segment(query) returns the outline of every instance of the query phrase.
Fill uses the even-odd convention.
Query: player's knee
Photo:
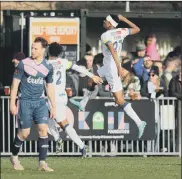
[[[22,140],[27,140],[25,139],[29,136],[30,132],[31,131],[21,131],[18,135]]]
[[[39,125],[38,129],[38,133],[40,137],[43,136],[47,136],[48,131],[48,127],[46,126],[42,126],[40,127]]]
[[[43,136],[47,136],[47,134],[48,130],[46,129],[40,129],[39,128],[38,133],[40,137]]]

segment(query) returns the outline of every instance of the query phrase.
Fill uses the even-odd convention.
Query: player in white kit
[[[66,70],[70,69],[70,68],[76,71],[84,74],[88,76],[92,79],[94,83],[100,84],[103,82],[101,78],[92,74],[85,69],[82,68],[77,65],[72,63],[72,62],[65,59],[58,58],[62,51],[61,47],[58,43],[54,42],[49,45],[49,63],[51,63],[53,67],[54,73],[53,78],[53,82],[55,90],[56,108],[56,119],[54,120],[49,119],[49,133],[52,134],[57,144],[61,144],[60,138],[59,137],[59,133],[56,127],[57,124],[61,127],[74,142],[78,145],[83,156],[87,155],[86,154],[86,150],[84,144],[81,140],[72,126],[70,126],[66,118],[66,107],[68,99],[65,91],[66,85]],[[58,147],[57,150],[60,146],[56,146]]]
[[[109,85],[110,85],[111,91],[115,99],[116,104],[120,106],[122,110],[124,110],[129,117],[134,120],[139,130],[138,136],[140,139],[142,135],[146,126],[146,122],[145,121],[141,121],[140,119],[133,109],[130,103],[126,102],[124,99],[122,91],[122,85],[120,77],[121,72],[122,74],[122,69],[119,58],[118,57],[121,52],[122,48],[122,44],[124,39],[126,36],[135,34],[139,32],[140,30],[138,27],[126,18],[121,15],[108,15],[104,21],[103,25],[106,30],[108,30],[101,35],[102,48],[102,52],[104,56],[103,63],[103,65],[98,71],[99,76],[106,79]],[[126,23],[131,27],[129,28],[116,28],[120,21],[122,21]]]

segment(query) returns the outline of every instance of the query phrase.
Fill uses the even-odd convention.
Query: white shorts
[[[114,69],[105,66],[101,66],[103,67],[99,68],[97,72],[98,72],[98,73],[101,78],[105,78],[110,86],[111,90],[111,92],[117,92],[122,90],[123,89],[122,86],[121,80],[119,76],[118,75],[117,69],[113,68]]]
[[[55,96],[56,102],[56,120],[57,122],[61,122],[65,120],[66,118],[67,103],[68,101],[67,95],[64,93],[60,94],[58,97],[57,95]]]

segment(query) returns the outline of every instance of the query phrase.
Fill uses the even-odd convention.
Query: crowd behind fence
[[[181,101],[179,101],[175,98],[171,98],[166,98],[155,99],[155,139],[151,140],[127,140],[117,139],[114,135],[109,138],[111,139],[104,139],[96,140],[86,136],[82,137],[85,144],[89,146],[89,156],[117,156],[128,155],[126,156],[137,155],[145,156],[152,155],[170,155],[181,156]],[[16,121],[14,116],[9,113],[9,96],[0,96],[1,114],[1,127],[2,134],[1,143],[1,156],[7,156],[11,155],[10,148],[16,133]],[[79,149],[70,139],[66,138],[63,145],[63,151],[59,153],[56,153],[56,146],[54,141],[49,141],[49,150],[48,155],[72,156],[75,155],[75,156],[80,155]],[[20,155],[26,156],[33,155],[38,155],[37,146],[37,140],[31,140],[29,141],[24,141],[24,144],[22,145]],[[96,100],[103,100],[100,98]],[[138,105],[140,102],[138,100]]]

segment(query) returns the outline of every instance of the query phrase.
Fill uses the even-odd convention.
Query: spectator
[[[89,77],[81,75],[78,76],[80,76],[79,79],[79,96],[83,96],[84,95],[84,91],[87,89],[93,91],[94,91],[95,96],[97,96],[98,92],[98,85],[96,85],[93,87],[92,87],[88,85],[89,81]],[[97,74],[97,71],[98,67],[94,64],[93,63],[93,56],[91,55],[85,55],[84,59],[82,59],[82,64],[84,64],[84,66],[86,61],[86,68],[89,69],[87,70],[94,74]],[[85,63],[84,61],[85,59]]]
[[[160,61],[160,55],[156,47],[156,44],[157,40],[155,35],[154,34],[150,34],[152,35],[147,36],[145,41],[146,45],[146,55],[150,56],[153,61]]]
[[[181,67],[181,61],[179,56],[174,56],[176,57],[169,58],[167,62],[166,60],[166,70],[165,68],[164,73],[162,77],[165,82],[165,83],[168,89],[169,86],[169,83],[174,76],[176,76],[176,73],[179,67],[180,65]]]
[[[121,65],[123,65],[123,64],[128,62],[131,61],[128,57],[124,57],[122,60]]]
[[[102,53],[98,53],[100,54],[95,55],[93,60],[93,64],[94,64],[98,67],[96,68],[101,68],[99,67],[103,66],[103,59],[104,57]]]
[[[142,97],[146,97],[155,99],[156,98],[162,95],[163,96],[167,96],[168,91],[167,90],[167,89],[163,80],[159,78],[159,71],[158,67],[154,66],[153,65],[149,73],[149,80],[144,82],[141,89],[141,93]]]
[[[131,99],[139,99],[141,98],[140,94],[140,90],[141,86],[140,85],[140,81],[138,77],[134,76],[133,71],[132,73],[132,68],[131,64],[132,65],[131,61],[129,61],[125,63],[122,66],[122,71],[121,76],[123,88],[123,92],[125,97],[131,97]]]
[[[72,76],[66,75],[66,89],[70,88],[70,92],[71,91],[68,95],[67,93],[68,98],[76,96],[76,92],[75,85],[72,78],[70,77]]]
[[[148,56],[146,56],[143,58],[137,59],[131,63],[133,63],[133,70],[135,75],[140,79],[141,83],[141,84],[148,80],[149,77],[148,74],[153,64],[153,60]]]
[[[182,91],[182,87],[181,74],[182,76],[181,72],[181,68],[180,67],[179,73],[178,75],[172,78],[169,84],[169,96],[172,97],[176,97],[177,99],[182,100],[182,93],[181,95]]]
[[[137,59],[138,58],[144,58],[146,53],[146,48],[145,44],[141,43],[138,43],[136,46]]]
[[[159,77],[161,78],[163,74],[163,69],[164,67],[162,61],[154,61],[153,65],[158,67],[159,71]]]

